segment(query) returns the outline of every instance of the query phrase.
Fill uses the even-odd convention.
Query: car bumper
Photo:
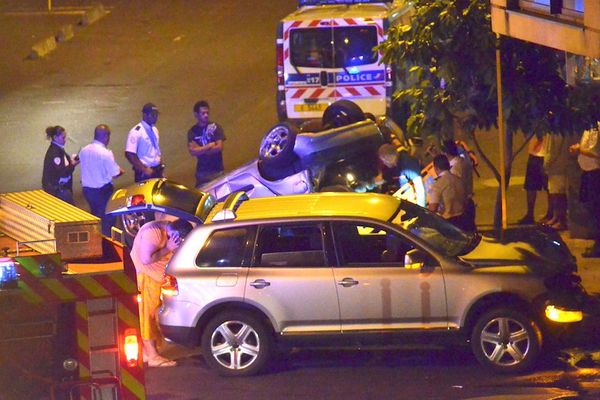
[[[160,328],[163,335],[168,341],[183,345],[185,346],[192,347],[199,343],[199,338],[195,334],[193,328],[177,326],[163,325],[161,323]]]

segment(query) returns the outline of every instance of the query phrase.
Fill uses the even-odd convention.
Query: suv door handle
[[[255,288],[260,289],[270,286],[270,282],[266,281],[263,279],[257,279],[249,284],[251,286]]]
[[[347,277],[336,283],[344,287],[349,287],[354,286],[359,284],[359,282],[349,277]]]

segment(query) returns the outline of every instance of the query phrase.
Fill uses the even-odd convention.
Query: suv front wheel
[[[542,341],[541,332],[536,322],[531,318],[520,312],[507,308],[496,308],[487,312],[480,317],[473,330],[471,338],[472,349],[478,361],[483,365],[488,367],[497,372],[506,373],[516,373],[525,371],[531,367],[540,354]]]
[[[202,353],[208,365],[220,375],[225,376],[237,377],[254,375],[262,369],[267,361],[271,352],[272,338],[268,328],[256,317],[245,312],[235,311],[228,311],[217,315],[207,325],[203,333],[201,340]]]

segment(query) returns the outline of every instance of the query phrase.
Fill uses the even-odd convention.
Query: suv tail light
[[[177,280],[173,275],[165,274],[161,287],[161,291],[162,295],[169,296],[176,296],[179,294],[178,289],[178,285]]]

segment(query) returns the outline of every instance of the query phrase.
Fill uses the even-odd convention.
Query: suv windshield
[[[377,44],[377,31],[375,26],[353,26],[351,27],[335,27],[332,34],[332,28],[297,29],[292,30],[290,38],[291,62],[295,67],[334,68],[342,68],[377,63],[377,54],[372,50]]]
[[[455,257],[466,253],[471,250],[477,236],[473,234],[466,233],[437,215],[422,207],[407,201],[401,201],[398,213],[392,222],[425,241],[441,253],[449,257]]]

